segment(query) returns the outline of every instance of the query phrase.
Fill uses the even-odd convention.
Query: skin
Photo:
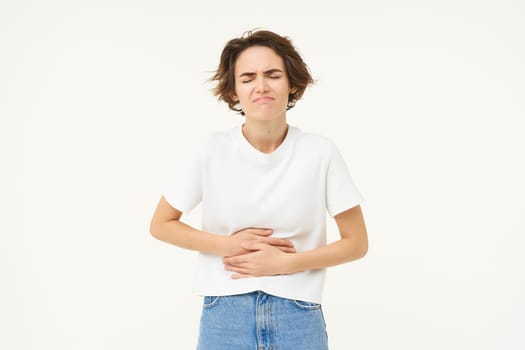
[[[150,231],[153,237],[165,242],[187,249],[223,256],[235,256],[251,252],[242,246],[242,244],[249,243],[259,243],[268,245],[287,253],[293,253],[295,250],[292,243],[288,240],[274,237],[270,237],[272,231],[268,229],[254,228],[249,228],[236,232],[229,236],[218,235],[202,231],[194,228],[180,221],[182,212],[174,208],[168,203],[164,197],[161,197],[150,224]]]
[[[285,239],[271,237],[272,231],[266,228],[249,228],[224,236],[198,230],[180,221],[182,213],[168,204],[164,197],[162,197],[153,216],[149,230],[155,238],[184,248],[223,256],[224,268],[232,273],[233,279],[294,273],[307,270],[324,268],[344,263],[361,258],[366,254],[368,247],[367,232],[360,205],[338,214],[334,217],[340,234],[340,239],[323,247],[303,252],[296,252],[291,242]],[[294,90],[288,80],[283,60],[271,48],[254,46],[242,51],[235,64],[235,91],[232,96],[242,106],[246,119],[242,129],[244,136],[251,145],[262,153],[270,153],[277,149],[286,136],[288,128],[286,120],[286,108],[289,92]]]
[[[307,270],[324,268],[352,261],[361,258],[366,254],[368,247],[368,242],[366,230],[360,205],[336,215],[334,218],[338,226],[341,238],[337,241],[322,247],[313,250],[291,254],[283,252],[271,246],[256,242],[245,242],[241,245],[252,252],[245,254],[223,258],[226,270],[233,272],[232,278],[236,279],[249,277],[288,274]]]
[[[288,94],[295,89],[289,85],[283,60],[271,48],[256,46],[247,49],[240,54],[235,64],[235,91],[232,98],[240,103],[246,118],[243,127],[243,134],[250,144],[263,153],[271,153],[281,144],[287,133],[286,108],[288,101]]]

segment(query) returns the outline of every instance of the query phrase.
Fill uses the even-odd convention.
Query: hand
[[[245,254],[223,258],[224,267],[226,271],[236,272],[231,277],[235,279],[260,276],[267,276],[290,273],[288,271],[290,264],[290,258],[292,254],[287,253],[275,246],[269,245],[265,243],[255,242],[244,242],[241,246],[251,252]]]
[[[249,253],[250,251],[242,246],[243,242],[262,243],[271,246],[273,246],[283,252],[290,253],[296,252],[292,242],[286,239],[274,237],[269,237],[274,231],[270,229],[252,228],[247,228],[234,233],[227,238],[226,251],[225,255],[230,257]]]

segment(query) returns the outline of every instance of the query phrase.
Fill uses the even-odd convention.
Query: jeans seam
[[[297,300],[293,300],[293,303],[298,307],[301,309],[306,310],[313,310],[320,309],[321,305],[316,303],[311,303],[315,305],[305,305],[301,303],[301,302]]]
[[[205,309],[213,307],[218,301],[220,298],[220,296],[216,296],[214,300],[210,303],[206,304],[203,304],[203,308]]]

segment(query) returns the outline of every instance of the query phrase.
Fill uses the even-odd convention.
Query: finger
[[[235,274],[230,277],[233,279],[241,279],[245,278],[256,277],[248,274]]]
[[[262,229],[254,228],[249,231],[252,233],[261,236],[268,236],[272,234],[273,232],[273,230],[271,229]]]
[[[253,241],[245,241],[241,243],[241,247],[248,250],[255,251],[261,250],[267,245],[264,243]]]
[[[229,265],[238,265],[246,262],[246,261],[245,257],[241,255],[242,256],[227,257],[223,258],[223,263]]]
[[[267,237],[263,240],[267,243],[271,245],[278,246],[285,246],[292,247],[294,246],[292,242],[286,239],[280,238],[271,237]]]
[[[242,267],[228,265],[224,265],[224,270],[237,273],[238,274],[249,274],[250,272],[250,270],[246,268]]]
[[[238,265],[230,264],[224,264],[224,269],[228,271],[239,272],[241,271],[237,269],[247,269],[250,265],[247,263],[243,263],[241,264],[236,264]]]
[[[222,257],[223,263],[232,264],[237,264],[249,262],[253,257],[254,254],[257,254],[261,247],[259,245],[259,247],[254,250],[256,251],[250,251],[247,253],[239,255]],[[263,246],[264,248],[264,244],[260,244]]]
[[[233,235],[240,233],[249,233],[261,236],[268,236],[272,234],[274,230],[270,229],[259,228],[251,227],[247,227],[249,228],[244,228],[239,230],[232,233],[230,234]]]
[[[286,253],[296,253],[296,252],[295,248],[291,247],[278,247],[280,250]]]

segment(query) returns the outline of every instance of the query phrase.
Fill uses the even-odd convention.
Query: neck
[[[248,117],[242,127],[243,135],[252,146],[261,152],[266,153],[271,153],[279,147],[284,140],[288,131],[288,126],[285,119],[270,121],[260,121],[248,119]]]

